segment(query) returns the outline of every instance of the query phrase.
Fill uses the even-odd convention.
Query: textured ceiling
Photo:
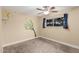
[[[11,10],[15,12],[24,13],[31,15],[34,15],[39,16],[39,14],[37,13],[41,12],[35,9],[38,8],[42,8],[42,6],[6,6],[2,8],[6,9]],[[74,8],[70,6],[56,6],[56,8],[55,6],[56,10],[61,11],[65,11],[71,8]]]

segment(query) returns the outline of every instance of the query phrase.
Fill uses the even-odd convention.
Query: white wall
[[[1,6],[0,9],[0,52],[2,52],[2,43],[3,37],[2,26],[2,19],[1,10]]]
[[[54,39],[58,41],[64,42],[69,44],[79,46],[79,26],[78,28],[79,22],[79,7],[76,8],[71,10],[69,10],[68,15],[69,15],[68,18],[69,16],[68,20],[69,30],[65,29],[62,28],[64,27],[52,27],[46,28],[42,28],[42,21],[43,23],[42,18],[46,17],[47,18],[52,18],[58,16],[60,16],[60,14],[56,15],[52,14],[48,16],[40,17],[39,18],[40,32],[40,36],[46,37],[49,38]]]
[[[5,24],[5,22],[3,22],[4,35],[4,39],[3,44],[4,45],[18,41],[24,40],[28,40],[34,38],[34,32],[31,30],[27,30],[24,28],[24,24],[27,19],[29,19],[33,21],[35,30],[36,30],[38,36],[37,27],[38,27],[37,24],[37,17],[33,16],[30,16],[25,14],[12,12],[10,14],[12,15],[10,17]],[[3,13],[5,11],[4,9]],[[10,11],[9,9],[8,11]]]

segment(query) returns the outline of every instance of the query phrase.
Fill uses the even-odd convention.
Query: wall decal
[[[28,30],[33,30],[35,36],[36,38],[36,33],[34,28],[33,23],[31,20],[27,20],[24,25],[25,29]]]
[[[10,18],[12,13],[10,11],[4,10],[6,11],[2,11],[2,21],[6,24],[9,19]]]

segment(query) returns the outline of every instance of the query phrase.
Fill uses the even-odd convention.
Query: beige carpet
[[[6,53],[59,53],[72,52],[79,52],[79,50],[74,48],[69,47],[55,42],[42,38],[39,38],[35,39],[24,42],[17,44],[9,46],[3,48],[3,52]]]

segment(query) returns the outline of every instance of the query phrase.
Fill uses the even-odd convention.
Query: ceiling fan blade
[[[59,11],[50,11],[52,12],[56,12],[57,13]]]
[[[55,7],[51,7],[50,9],[55,9]]]
[[[43,8],[48,8],[50,6],[43,6]]]
[[[41,12],[37,14],[42,14],[44,12]]]
[[[37,8],[36,7],[37,10],[44,11],[43,9]]]

